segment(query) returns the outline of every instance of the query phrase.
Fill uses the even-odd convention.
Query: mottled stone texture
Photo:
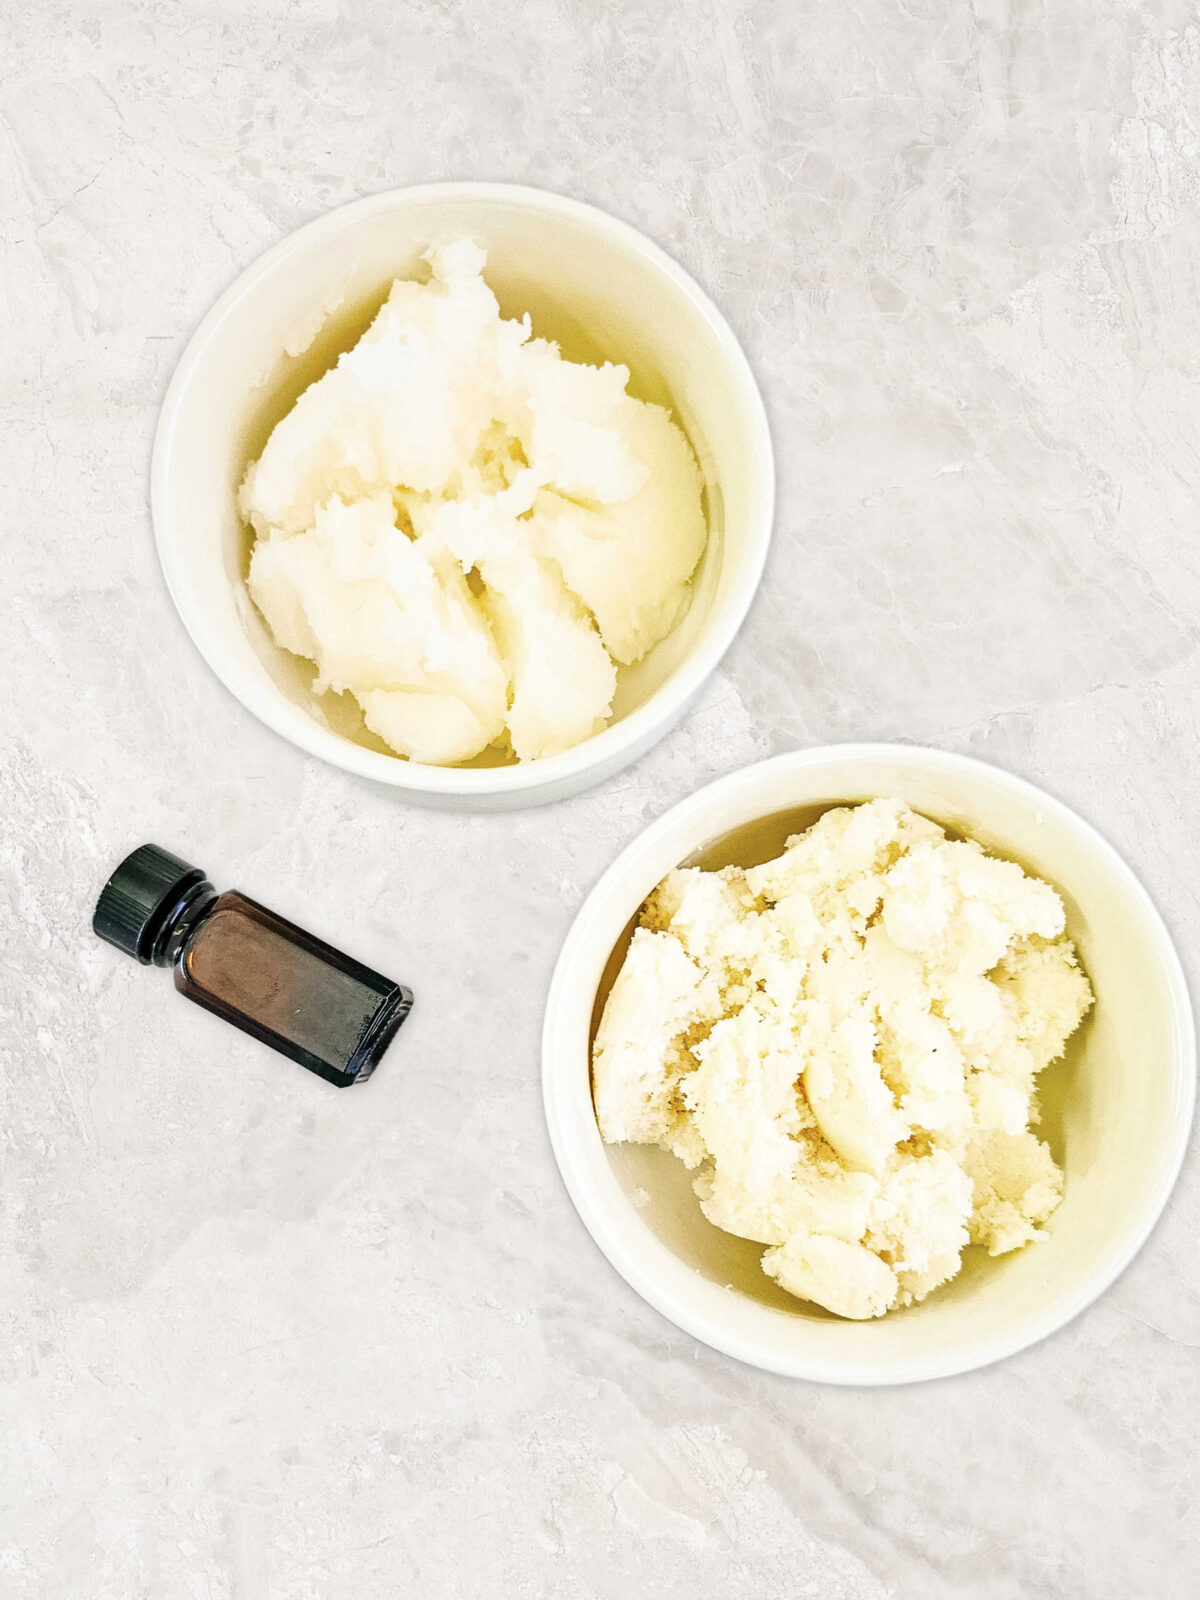
[[[702,1349],[642,1305],[594,1250],[558,1185],[539,1110],[538,1029],[551,963],[586,888],[645,822],[710,777],[794,745],[874,736],[929,742],[1002,762],[1076,805],[1128,854],[1160,902],[1194,974],[1199,953],[1200,425],[1200,34],[1192,7],[1163,0],[800,3],[333,0],[10,0],[0,21],[0,375],[3,693],[0,697],[0,982],[4,1104],[0,1119],[0,1596],[4,1600],[439,1600],[454,1597],[902,1600],[1181,1600],[1198,1592],[1200,1179],[1194,1160],[1139,1261],[1101,1302],[1055,1339],[993,1370],[916,1389],[853,1393],[775,1380]],[[738,642],[686,723],[634,769],[573,802],[516,816],[432,815],[305,758],[243,713],[197,658],[169,606],[150,542],[146,471],[157,406],[187,335],[220,290],[265,247],[322,210],[383,187],[446,176],[516,179],[581,196],[630,219],[681,259],[725,308],[761,379],[773,423],[782,493],[765,587]],[[113,859],[147,836],[181,851],[416,988],[418,1009],[369,1090],[339,1094],[238,1036],[90,937],[90,899]]]

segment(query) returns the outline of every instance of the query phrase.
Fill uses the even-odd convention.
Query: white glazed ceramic
[[[1020,779],[974,760],[933,750],[887,745],[846,745],[788,754],[735,773],[692,795],[651,826],[610,867],[585,902],[562,950],[549,994],[543,1038],[543,1088],[550,1135],[567,1190],[595,1241],[633,1288],[675,1324],[716,1348],[757,1366],[787,1375],[843,1384],[896,1383],[959,1373],[1005,1357],[1052,1333],[1094,1300],[1126,1266],[1150,1231],[1178,1174],[1192,1118],[1195,1068],[1194,1020],[1172,940],[1144,890],[1114,850],[1070,809]],[[589,1035],[593,1004],[608,957],[646,894],[670,870],[709,842],[758,818],[795,809],[801,827],[830,805],[890,795],[1050,881],[1063,893],[1069,924],[1098,1001],[1062,1063],[1041,1075],[1046,1134],[1066,1173],[1065,1195],[1041,1242],[999,1259],[969,1249],[961,1275],[918,1306],[864,1324],[843,1320],[789,1298],[760,1272],[760,1248],[717,1231],[703,1218],[682,1165],[660,1151],[601,1143],[590,1090]]]
[[[451,807],[512,807],[559,799],[608,776],[644,752],[676,722],[737,633],[759,581],[770,534],[774,491],[772,453],[764,409],[747,362],[725,321],[690,277],[636,230],[586,205],[540,191],[504,185],[463,183],[411,188],[374,196],[325,215],[279,243],[235,282],[194,333],[169,387],[158,426],[152,469],[152,509],[159,554],[170,592],[198,649],[228,688],[267,725],[313,755],[401,790],[409,800]],[[508,316],[530,311],[535,331],[560,339],[568,357],[621,360],[633,371],[632,393],[670,405],[691,439],[705,478],[711,536],[685,620],[645,661],[621,673],[613,720],[603,732],[568,752],[531,763],[440,768],[401,760],[365,731],[350,696],[312,695],[312,668],[275,647],[243,587],[248,541],[236,511],[235,493],[246,465],[299,392],[356,340],[383,299],[393,277],[417,273],[428,244],[470,236],[488,250],[487,276]]]

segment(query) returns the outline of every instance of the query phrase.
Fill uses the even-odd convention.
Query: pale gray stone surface
[[[1101,1302],[1053,1340],[992,1370],[929,1386],[881,1392],[828,1390],[763,1376],[699,1347],[639,1302],[594,1250],[560,1188],[540,1116],[537,1033],[552,960],[588,885],[644,823],[711,776],[792,746],[873,736],[927,742],[1001,762],[1073,803],[1128,854],[1164,910],[1194,980],[1200,947],[1197,744],[1200,436],[1200,29],[1190,5],[1119,0],[610,4],[10,0],[0,21],[0,395],[4,666],[0,699],[0,986],[4,1103],[0,1124],[0,1597],[4,1600],[350,1600],[498,1596],[865,1600],[1187,1597],[1197,1592],[1200,1389],[1200,1180],[1194,1159],[1145,1252]],[[743,338],[771,410],[782,492],[766,583],[742,636],[686,723],[634,769],[568,804],[512,816],[427,814],[302,756],[243,713],[194,654],[167,600],[150,541],[146,471],[157,406],[187,335],[220,290],[265,247],[324,209],[383,187],[446,176],[518,179],[592,200],[647,230],[699,277]],[[413,984],[419,1007],[369,1090],[339,1095],[198,1011],[89,935],[90,900],[106,868],[142,837],[156,838]]]

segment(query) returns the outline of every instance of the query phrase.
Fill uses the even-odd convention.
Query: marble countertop
[[[538,1033],[550,966],[585,892],[621,846],[672,803],[719,773],[794,746],[867,737],[928,742],[1006,765],[1075,805],[1127,854],[1165,912],[1194,983],[1200,954],[1200,544],[1195,536],[1200,467],[1200,28],[1176,0],[794,6],[710,0],[399,1],[17,0],[6,10],[0,90],[0,429],[3,435],[0,739],[0,1600],[383,1600],[497,1596],[864,1600],[1185,1598],[1200,1588],[1200,1170],[1193,1158],[1149,1245],[1103,1300],[1052,1340],[988,1371],[911,1389],[842,1391],[774,1379],[701,1348],[638,1300],[593,1248],[560,1187],[540,1115]],[[741,637],[687,720],[640,764],[572,802],[506,817],[425,813],[305,757],[252,720],[198,660],[169,604],[152,549],[146,486],[155,414],[185,339],[214,298],[259,252],[320,211],[380,188],[442,177],[517,179],[592,200],[646,230],[699,277],[743,339],[770,411],[781,478],[777,530],[764,586]],[[341,1095],[179,1000],[165,974],[137,969],[90,936],[90,903],[109,866],[143,837],[159,840],[412,985],[420,1004],[368,1091]]]

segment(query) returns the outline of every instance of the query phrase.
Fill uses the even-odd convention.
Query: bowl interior
[[[351,695],[313,694],[313,666],[277,647],[244,588],[251,539],[237,512],[235,494],[246,467],[299,394],[362,335],[396,277],[426,276],[421,254],[431,244],[469,236],[488,251],[486,275],[508,317],[530,312],[535,333],[556,339],[573,360],[624,362],[632,370],[631,393],[669,406],[690,438],[703,474],[710,543],[695,578],[689,612],[669,637],[635,667],[621,670],[611,729],[648,703],[739,602],[738,570],[756,536],[756,404],[747,406],[746,375],[731,339],[660,255],[630,230],[592,211],[528,193],[451,191],[408,191],[347,208],[301,230],[251,269],[216,309],[184,364],[155,501],[157,535],[169,548],[169,578],[186,622],[209,659],[237,692],[276,701],[276,720],[300,712],[323,730],[410,767],[367,730]],[[506,759],[487,751],[471,765],[493,766]]]
[[[606,884],[588,933],[591,975],[579,977],[588,999],[578,1026],[572,1093],[581,1099],[574,1193],[597,1218],[642,1291],[690,1330],[765,1366],[852,1381],[880,1381],[957,1370],[1030,1342],[1077,1311],[1121,1268],[1155,1218],[1172,1181],[1186,1133],[1192,1069],[1189,1011],[1173,949],[1147,897],[1110,849],[1070,812],[1001,772],[933,752],[901,752],[897,756],[794,765],[795,757],[767,763],[699,795],[671,816],[617,884]],[[784,1294],[759,1268],[760,1247],[719,1232],[703,1218],[682,1165],[657,1149],[601,1145],[591,1105],[587,1047],[642,899],[671,865],[753,864],[778,853],[786,839],[833,805],[895,794],[957,835],[970,836],[1055,885],[1063,895],[1069,924],[1098,1001],[1062,1060],[1041,1075],[1042,1131],[1066,1174],[1065,1195],[1041,1242],[998,1259],[969,1248],[960,1276],[916,1306],[870,1323],[851,1323]]]

